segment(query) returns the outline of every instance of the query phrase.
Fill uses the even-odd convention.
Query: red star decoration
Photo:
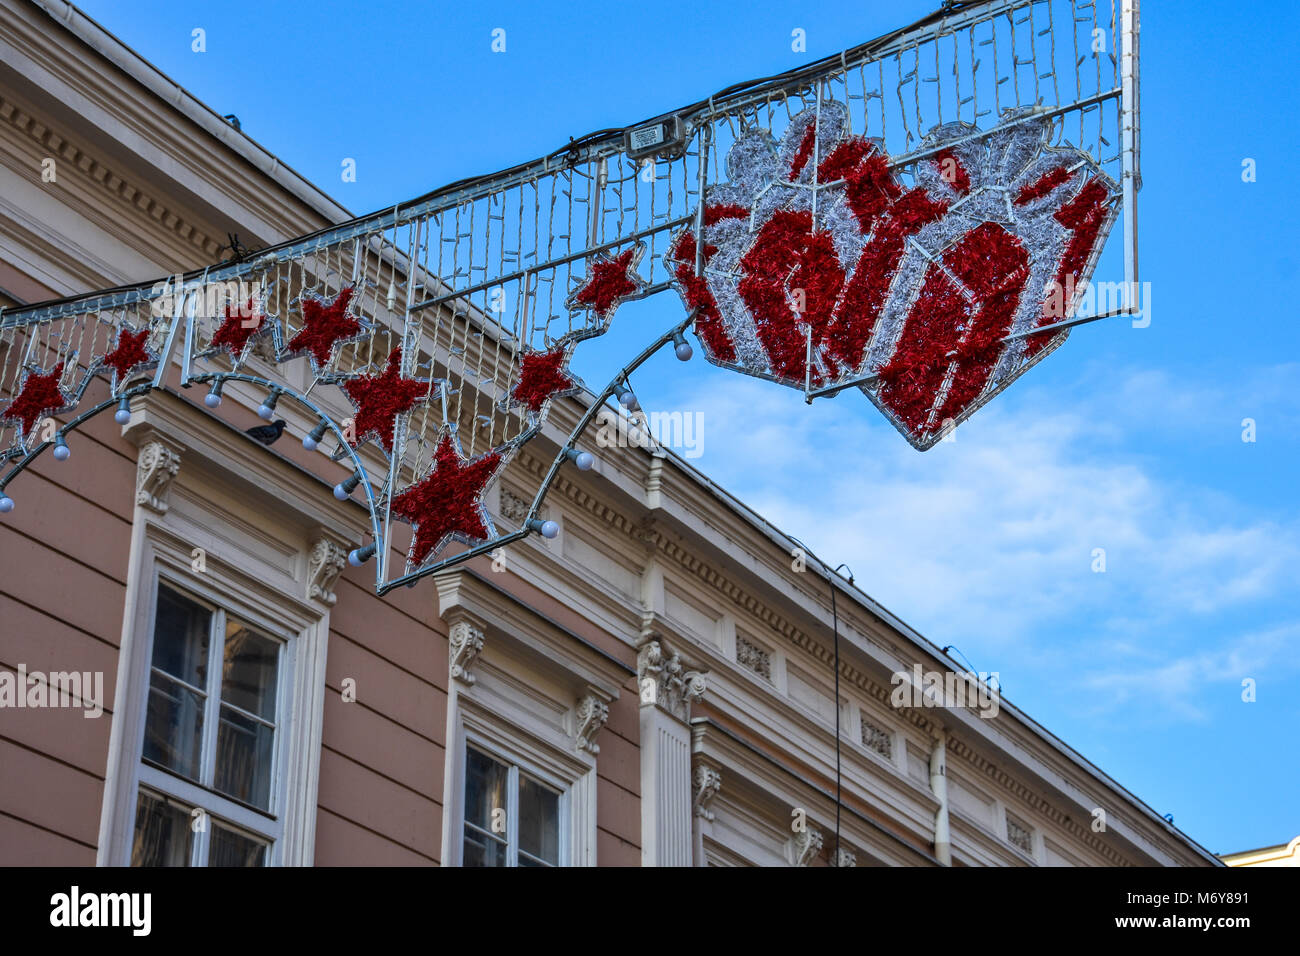
[[[354,288],[350,286],[342,289],[334,299],[327,303],[317,297],[305,297],[300,301],[304,322],[303,326],[292,338],[286,347],[285,358],[304,353],[308,354],[317,373],[331,362],[336,346],[359,337],[367,330],[361,321],[350,313],[348,309],[354,294]]]
[[[157,364],[157,356],[148,348],[147,343],[150,331],[147,327],[137,331],[133,331],[124,326],[119,329],[115,347],[102,358],[101,365],[113,371],[112,391],[116,392],[119,387],[127,381],[134,372]]]
[[[473,460],[466,460],[460,455],[449,432],[441,438],[434,455],[433,467],[423,479],[392,499],[391,515],[414,525],[415,530],[410,550],[411,565],[420,565],[433,553],[439,551],[453,538],[472,544],[488,539],[493,533],[482,499],[484,488],[502,465],[502,455],[494,451]]]
[[[534,413],[539,412],[546,402],[560,393],[576,390],[577,384],[567,373],[564,366],[569,354],[563,347],[557,347],[548,352],[533,351],[525,353],[521,361],[520,377],[510,395],[511,404],[523,405]]]
[[[569,296],[565,306],[572,311],[586,307],[602,322],[608,321],[621,303],[642,293],[646,284],[637,271],[638,264],[645,250],[644,244],[639,244],[614,257],[598,253],[592,260],[590,274],[584,283]]]
[[[243,307],[229,305],[225,307],[223,321],[212,337],[210,347],[214,349],[225,348],[233,361],[242,361],[245,357],[252,339],[269,329],[265,315],[251,296]]]
[[[357,437],[354,447],[371,437],[376,437],[390,454],[393,450],[395,425],[398,417],[426,398],[429,382],[403,377],[400,372],[402,351],[399,346],[390,353],[385,371],[377,375],[356,377],[343,382],[341,386],[357,408],[355,419],[355,433]]]
[[[75,407],[76,400],[70,397],[59,387],[58,382],[64,371],[65,363],[61,362],[50,372],[46,373],[37,368],[31,369],[25,376],[19,392],[11,402],[0,419],[0,423],[20,425],[21,441],[25,444],[38,423],[46,416]]]

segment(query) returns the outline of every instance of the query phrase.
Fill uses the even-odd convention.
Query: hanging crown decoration
[[[133,402],[163,384],[207,385],[204,405],[215,410],[229,381],[262,390],[262,418],[286,417],[251,435],[247,454],[263,454],[287,429],[320,455],[317,470],[342,500],[361,500],[370,526],[350,557],[356,565],[373,559],[379,593],[534,534],[557,533],[540,508],[562,465],[591,468],[594,455],[579,448],[598,411],[612,398],[639,414],[630,376],[664,345],[687,360],[692,329],[711,363],[803,391],[805,401],[861,390],[917,449],[927,449],[1065,340],[1071,327],[1110,314],[1076,315],[1112,227],[1125,215],[1125,284],[1136,289],[1137,3],[1123,0],[1115,24],[1071,0],[957,0],[906,28],[780,76],[739,86],[638,127],[592,135],[533,161],[163,283],[149,283],[0,312],[0,515],[17,506],[6,490],[31,461],[52,445],[60,462],[70,455],[67,437],[89,416],[116,406],[115,420],[129,427]],[[673,289],[685,307],[677,318],[595,394],[588,397],[571,364],[577,346],[613,327],[624,304]],[[495,487],[508,466],[548,425],[558,398],[576,395],[579,412],[550,464],[530,459],[511,481],[536,481],[530,501],[494,518]],[[1109,31],[1114,57],[1093,40]]]

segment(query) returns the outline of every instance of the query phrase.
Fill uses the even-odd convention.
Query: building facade
[[[682,459],[660,448],[583,446],[598,457],[592,472],[563,471],[546,506],[561,532],[549,541],[535,536],[383,597],[344,557],[366,528],[365,510],[330,493],[347,471],[299,445],[312,422],[287,411],[289,437],[267,448],[247,437],[260,397],[232,383],[217,411],[190,391],[164,386],[136,403],[127,425],[101,415],[82,427],[70,462],[43,456],[9,488],[19,507],[0,519],[0,673],[12,674],[0,717],[0,863],[27,865],[773,865],[777,866],[1218,865],[1219,861],[1072,749],[978,682],[961,706],[936,706],[919,692],[899,702],[899,675],[954,675],[959,665],[856,588],[839,580],[833,630],[830,576],[813,557]],[[8,307],[196,269],[230,256],[231,236],[256,249],[350,218],[349,213],[63,0],[0,0],[0,306]],[[489,495],[498,526],[517,527],[554,451],[594,399],[580,394],[556,404],[544,434],[516,457]],[[72,705],[50,706],[66,690]]]

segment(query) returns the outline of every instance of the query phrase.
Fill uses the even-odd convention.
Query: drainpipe
[[[933,741],[930,763],[930,782],[932,791],[939,804],[935,817],[935,827],[934,836],[935,856],[942,866],[951,866],[951,844],[949,826],[949,809],[946,780],[946,744],[945,735],[942,725],[932,729]]]

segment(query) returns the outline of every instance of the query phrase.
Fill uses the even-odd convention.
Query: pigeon
[[[286,425],[285,419],[278,419],[271,424],[258,426],[247,429],[245,433],[251,437],[265,445],[270,446],[281,437]]]

